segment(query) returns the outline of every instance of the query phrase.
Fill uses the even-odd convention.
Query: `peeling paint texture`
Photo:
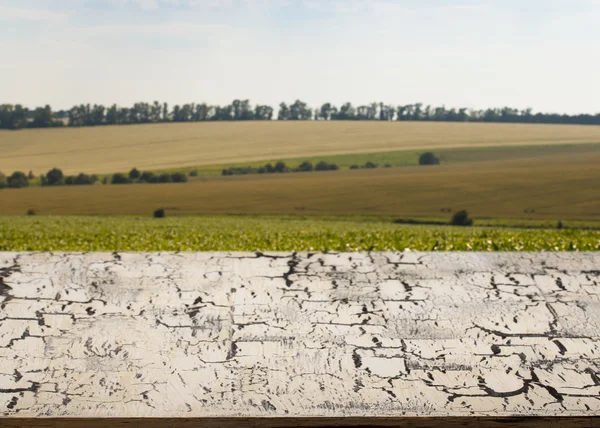
[[[55,253],[0,253],[0,415],[11,417],[201,417],[480,416],[600,416],[600,253],[270,253]]]

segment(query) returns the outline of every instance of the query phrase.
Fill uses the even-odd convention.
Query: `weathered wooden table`
[[[0,426],[112,426],[120,424],[154,426],[447,426],[600,426],[600,374],[600,253],[346,253],[342,254],[164,253],[55,253],[0,253],[0,416]]]

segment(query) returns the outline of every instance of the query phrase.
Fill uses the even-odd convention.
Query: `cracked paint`
[[[600,416],[600,253],[185,253],[0,253],[0,414],[6,417],[221,417],[459,416]]]

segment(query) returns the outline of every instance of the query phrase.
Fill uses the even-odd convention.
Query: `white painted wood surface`
[[[11,417],[202,417],[479,416],[600,416],[600,253],[373,253],[369,254],[131,253],[48,254],[0,253],[0,415]]]

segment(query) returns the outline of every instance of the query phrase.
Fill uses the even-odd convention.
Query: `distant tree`
[[[30,170],[27,176],[28,178],[28,180],[32,180],[36,177],[35,176],[32,170]]]
[[[166,217],[165,209],[161,208],[157,209],[153,212],[153,217],[156,218],[162,218]]]
[[[316,164],[315,169],[317,171],[336,170],[340,168],[335,164],[326,162],[327,161],[321,161]]]
[[[563,225],[562,221],[559,220],[557,224],[557,229],[563,229],[564,225]]]
[[[76,176],[72,178],[72,184],[75,185],[91,185],[95,184],[98,180],[98,177],[95,175],[89,175],[82,173],[81,173]]]
[[[469,217],[468,213],[466,210],[462,210],[457,212],[452,216],[451,223],[451,225],[460,226],[470,226],[473,224],[473,220]]]
[[[199,174],[198,170],[193,170],[188,174],[192,177],[196,177],[200,175]]]
[[[120,173],[118,173],[113,175],[111,180],[111,184],[127,184],[131,183],[131,181],[127,175]]]
[[[7,187],[8,185],[7,177],[2,173],[0,171],[0,189],[3,189]]]
[[[16,171],[9,177],[7,181],[9,189],[10,188],[19,188],[28,187],[29,184],[28,181],[26,174],[20,171]]]
[[[177,172],[178,173],[173,173],[171,176],[171,181],[175,183],[183,183],[188,181],[187,175],[183,173]]]
[[[275,169],[271,163],[267,163],[264,168],[266,173],[274,173],[275,171]]]
[[[143,172],[139,178],[139,181],[143,183],[153,183],[157,181],[157,177],[151,172]]]
[[[28,216],[32,216],[37,215],[37,211],[35,209],[29,208],[31,209],[28,209],[26,213]]]
[[[306,172],[313,171],[314,168],[312,163],[308,161],[303,161],[296,169],[296,171],[301,172]]]
[[[363,166],[363,168],[372,169],[374,169],[378,167],[378,164],[375,163],[370,161],[367,161]]]
[[[420,155],[419,160],[419,164],[422,165],[439,165],[440,162],[433,152],[427,152]]]
[[[289,120],[290,118],[290,110],[287,105],[286,103],[281,103],[279,107],[278,116],[277,120]]]
[[[354,164],[350,166],[350,169],[359,169],[360,167],[359,165],[355,164]]]
[[[279,161],[275,164],[274,171],[274,172],[279,173],[287,172],[288,170],[288,169],[285,163],[281,161]]]
[[[63,171],[57,168],[54,168],[47,172],[45,176],[45,180],[42,180],[42,185],[53,186],[60,185],[64,184],[64,176]]]
[[[140,176],[141,174],[139,170],[134,167],[128,174],[130,179],[133,180],[137,180]]]
[[[384,165],[384,168],[390,168],[393,166],[391,164],[387,163]]]
[[[157,181],[159,183],[168,183],[172,182],[172,175],[168,173],[163,173],[158,176]]]

